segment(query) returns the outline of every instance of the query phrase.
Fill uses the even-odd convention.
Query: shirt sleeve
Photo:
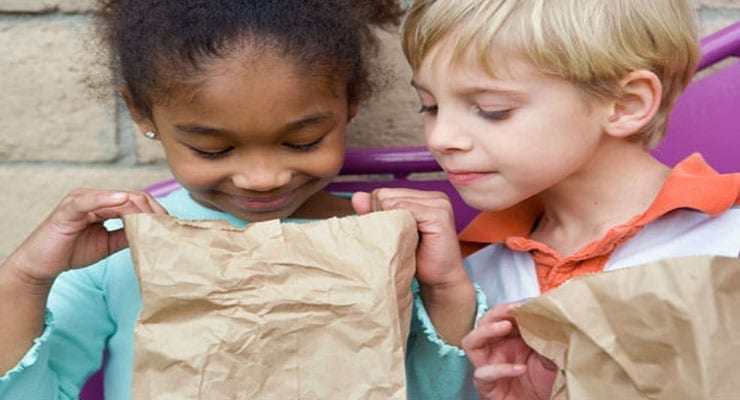
[[[0,400],[54,399],[77,399],[81,388],[87,380],[101,365],[106,339],[114,328],[108,313],[101,278],[105,271],[106,259],[97,264],[83,269],[65,272],[58,277],[53,286],[47,304],[47,310],[44,330],[41,336],[35,339],[33,345],[15,367],[0,378]]]
[[[445,343],[437,334],[420,296],[418,284],[414,281],[413,289],[414,297],[414,305],[409,338],[407,346],[406,365],[408,392],[408,400],[447,400],[451,399],[470,400],[478,399],[472,381],[472,367],[469,363],[462,349]],[[477,306],[475,319],[476,323],[485,312],[487,307],[485,293],[475,284]]]

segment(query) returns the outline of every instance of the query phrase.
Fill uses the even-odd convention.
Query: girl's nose
[[[232,175],[232,180],[234,185],[242,189],[256,191],[270,191],[286,185],[291,181],[292,175],[290,169],[286,168],[278,161],[269,163],[261,162],[256,163],[254,162],[242,164],[240,168]]]

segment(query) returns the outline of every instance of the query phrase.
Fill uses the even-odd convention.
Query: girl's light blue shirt
[[[63,273],[56,281],[49,296],[45,330],[17,366],[0,378],[0,399],[9,400],[77,399],[83,383],[100,367],[104,350],[108,352],[105,373],[105,395],[107,400],[130,400],[132,376],[134,328],[141,305],[141,300],[138,282],[128,248],[89,267]],[[418,294],[418,288],[414,285],[415,303],[406,361],[409,399],[440,400],[475,399],[467,361],[460,349],[448,345],[438,338]],[[187,191],[180,189],[159,201],[169,213],[181,219],[215,219],[226,220],[236,227],[242,228],[247,224],[231,215],[203,207],[191,199]],[[483,293],[478,289],[478,317],[484,312],[486,302]],[[120,227],[120,221],[113,221],[110,228]]]

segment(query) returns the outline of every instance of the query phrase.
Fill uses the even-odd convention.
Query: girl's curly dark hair
[[[98,27],[117,83],[126,87],[136,108],[151,117],[151,106],[156,103],[163,103],[187,89],[198,80],[203,69],[212,60],[228,57],[232,51],[242,49],[247,43],[253,51],[267,50],[275,52],[310,75],[323,74],[332,78],[346,80],[348,101],[353,102],[359,101],[369,93],[368,56],[377,49],[376,39],[371,30],[372,26],[398,25],[404,10],[395,0],[162,0],[99,0]]]

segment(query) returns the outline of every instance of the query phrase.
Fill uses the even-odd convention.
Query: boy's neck
[[[589,243],[602,238],[611,228],[628,222],[648,209],[661,189],[670,172],[669,168],[659,162],[637,143],[615,140],[604,144],[587,165],[580,171],[540,195],[545,212],[533,229],[531,238],[545,244],[563,256],[571,255]]]

